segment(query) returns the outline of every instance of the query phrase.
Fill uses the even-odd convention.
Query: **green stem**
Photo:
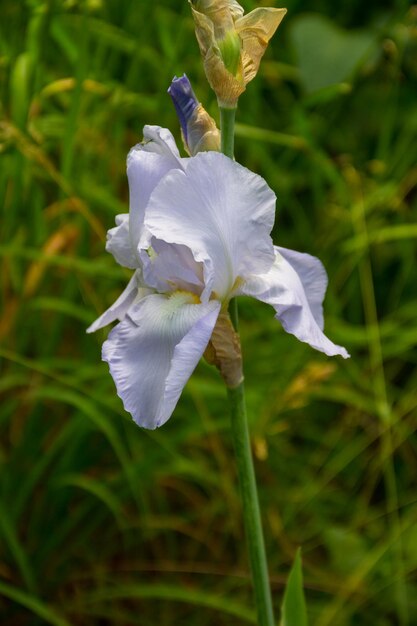
[[[220,113],[221,135],[221,149],[222,153],[229,157],[233,159],[234,157],[234,131],[236,108],[226,108],[220,106]]]
[[[274,617],[262,525],[256,481],[251,449],[245,398],[244,383],[242,382],[237,388],[227,389],[231,408],[231,424],[242,503],[243,516],[254,590],[258,622],[258,626],[274,626]],[[220,107],[221,123],[221,147],[224,154],[232,158],[234,154],[234,125],[236,109],[229,109]],[[230,302],[229,311],[234,327],[238,331],[238,313],[237,302],[235,298]]]
[[[247,419],[244,386],[242,382],[237,388],[227,389],[231,408],[231,420],[237,468],[239,478],[246,537],[248,547],[258,620],[258,626],[274,626],[274,620],[271,594],[259,503],[250,442],[250,438]]]

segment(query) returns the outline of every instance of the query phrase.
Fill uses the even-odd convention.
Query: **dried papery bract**
[[[247,84],[256,76],[261,60],[269,41],[278,27],[286,12],[285,8],[268,8],[260,7],[245,15],[242,7],[234,0],[190,0],[195,26],[196,34],[203,60],[207,79],[217,96],[220,107],[231,108],[236,107],[238,98],[245,89]]]
[[[205,351],[204,356],[208,363],[217,367],[221,374],[228,388],[234,388],[241,384],[243,380],[242,358],[240,342],[240,339],[233,326],[228,312],[221,312],[214,327],[210,341]]]
[[[189,154],[193,156],[202,151],[220,151],[220,132],[214,120],[207,112],[201,104],[198,104],[189,123],[187,145]]]

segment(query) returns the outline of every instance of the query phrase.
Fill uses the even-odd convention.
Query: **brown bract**
[[[268,8],[260,7],[245,15],[241,6],[234,0],[190,0],[197,38],[204,63],[205,72],[209,82],[216,94],[221,106],[232,108],[236,106],[238,98],[245,89],[247,83],[256,76],[262,57],[270,40],[286,13],[286,8]],[[232,72],[225,64],[225,56],[222,52],[222,44],[233,36],[237,37],[240,45],[240,58],[237,59],[236,70]]]
[[[228,313],[226,312],[221,312],[215,326],[209,343],[204,354],[205,359],[212,365],[215,365],[219,370],[226,384],[230,388],[236,388],[243,380],[242,360],[239,336],[234,329]]]
[[[200,103],[195,109],[187,125],[187,141],[185,141],[185,137],[183,136],[184,145],[190,156],[195,156],[198,152],[205,151],[220,151],[220,132],[214,120],[207,112]]]

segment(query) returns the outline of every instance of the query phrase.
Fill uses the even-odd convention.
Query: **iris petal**
[[[280,247],[275,247],[276,251],[281,254],[297,273],[300,279],[312,313],[317,324],[322,331],[324,327],[323,310],[322,305],[326,292],[328,281],[326,270],[320,260],[311,255]]]
[[[127,173],[129,184],[130,221],[130,237],[132,248],[136,251],[142,231],[145,210],[151,194],[156,186],[163,176],[173,169],[182,169],[184,159],[179,159],[179,153],[171,133],[166,129],[155,126],[144,126],[144,142],[136,145],[130,150],[127,160]]]
[[[295,336],[301,341],[307,343],[312,347],[330,356],[340,355],[347,359],[349,355],[344,348],[333,343],[323,334],[319,324],[322,319],[318,311],[318,305],[317,294],[324,294],[323,286],[323,276],[320,270],[316,275],[318,283],[317,290],[314,294],[313,282],[311,278],[314,274],[314,269],[309,278],[307,290],[310,296],[306,292],[302,280],[293,265],[288,262],[280,252],[276,251],[276,256],[274,264],[266,274],[253,276],[247,279],[240,289],[240,294],[252,296],[273,306],[276,312],[276,316],[280,321],[285,331]],[[313,298],[313,308],[316,313],[315,317],[310,306],[309,298]]]
[[[157,294],[148,296],[130,309],[124,320],[113,329],[103,347],[103,358],[109,365],[111,374],[115,382],[118,394],[122,399],[125,409],[132,414],[133,418],[138,425],[151,429],[158,427],[167,421],[173,412],[185,384],[195,368],[206,347],[217,319],[221,304],[215,301],[205,304],[196,304],[193,295],[178,292],[170,297]]]

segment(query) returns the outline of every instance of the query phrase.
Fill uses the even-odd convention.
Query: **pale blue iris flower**
[[[192,158],[181,158],[171,132],[156,126],[144,126],[144,143],[134,147],[128,155],[127,168],[130,192],[130,213],[117,216],[116,227],[109,231],[106,249],[113,254],[118,263],[135,271],[123,294],[87,331],[92,332],[116,320],[120,322],[113,328],[103,346],[102,358],[107,362],[125,408],[140,426],[153,429],[165,423],[171,416],[185,385],[206,349],[219,314],[231,298],[240,295],[250,295],[273,306],[277,316],[286,331],[328,355],[348,356],[345,349],[332,343],[323,333],[322,303],[327,285],[326,273],[320,261],[309,255],[274,246],[270,236],[275,214],[275,195],[262,178],[220,153],[203,152]]]

